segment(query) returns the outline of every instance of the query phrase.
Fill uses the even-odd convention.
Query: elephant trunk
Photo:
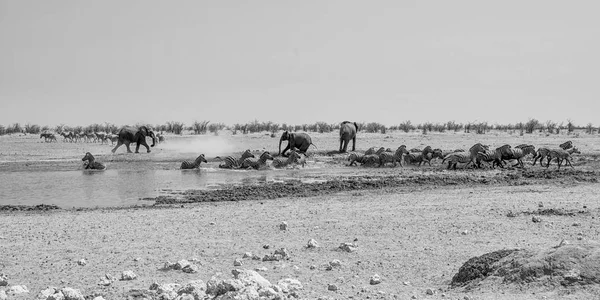
[[[152,139],[152,142],[151,147],[154,147],[156,142],[156,137],[154,133],[154,132],[151,131],[150,134],[149,134]]]

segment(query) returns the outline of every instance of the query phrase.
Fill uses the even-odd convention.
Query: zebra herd
[[[242,153],[240,157],[232,156],[222,157],[218,156],[214,159],[222,161],[218,168],[229,169],[261,169],[267,167],[267,160],[272,160],[271,166],[275,168],[280,168],[293,167],[297,165],[305,166],[306,162],[306,158],[301,154],[293,150],[290,152],[288,157],[278,157],[274,158],[268,151],[263,152],[257,159],[248,148]],[[180,168],[183,169],[196,169],[200,167],[201,162],[208,163],[203,153],[194,161],[182,161]]]
[[[74,143],[79,142],[96,143],[107,144],[111,141],[111,145],[118,141],[119,137],[117,134],[101,132],[93,132],[77,133],[69,131],[63,131],[57,134],[63,137],[63,142],[67,142]],[[44,142],[57,142],[57,138],[55,134],[51,132],[44,132],[40,134],[40,138],[44,138]],[[156,134],[156,142],[159,143],[166,141],[163,135],[159,133],[160,134]]]
[[[542,168],[544,159],[546,159],[546,169],[550,166],[551,161],[556,161],[559,170],[563,163],[572,167],[571,160],[571,155],[575,153],[581,153],[578,149],[574,147],[572,141],[568,141],[559,145],[558,148],[542,148],[536,149],[534,145],[523,144],[513,147],[507,144],[492,150],[490,150],[489,146],[478,143],[474,145],[466,151],[462,149],[458,149],[448,153],[444,153],[441,149],[432,149],[429,145],[423,149],[412,149],[408,152],[405,145],[401,145],[397,150],[393,151],[389,148],[382,147],[377,150],[373,147],[369,149],[363,154],[356,152],[350,153],[347,157],[350,166],[360,163],[362,165],[383,167],[387,163],[393,163],[394,168],[399,161],[401,167],[403,164],[418,164],[419,167],[424,163],[431,165],[431,160],[438,158],[442,160],[442,164],[448,162],[447,169],[456,169],[458,164],[464,164],[463,168],[467,168],[471,165],[476,168],[483,168],[483,163],[490,164],[493,169],[497,166],[504,168],[509,161],[517,161],[512,167],[525,167],[523,159],[530,155],[534,157],[533,166],[539,158]]]

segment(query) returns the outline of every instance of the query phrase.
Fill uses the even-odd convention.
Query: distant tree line
[[[559,134],[564,131],[570,134],[575,130],[584,130],[588,134],[600,133],[600,128],[590,123],[584,126],[577,126],[570,119],[565,123],[559,123],[552,121],[541,122],[535,119],[530,119],[526,122],[521,122],[513,124],[490,124],[486,122],[476,122],[460,123],[453,121],[438,123],[426,122],[414,125],[410,120],[404,121],[396,125],[388,126],[375,122],[356,122],[360,132],[385,134],[389,131],[398,131],[409,132],[418,131],[424,134],[432,132],[460,132],[482,134],[488,133],[492,130],[523,134],[531,134],[536,132],[550,134]],[[268,122],[255,120],[245,123],[237,123],[229,126],[223,123],[212,123],[206,120],[192,122],[188,127],[184,122],[172,121],[155,125],[138,123],[133,126],[146,126],[158,132],[177,134],[182,134],[186,131],[197,135],[211,133],[216,135],[223,130],[229,130],[233,134],[244,134],[266,132],[274,134],[279,131],[296,131],[327,133],[339,130],[340,122],[330,123],[321,121],[310,124],[292,124]],[[22,126],[19,122],[6,126],[0,125],[0,135],[22,133],[33,134],[39,134],[46,131],[83,133],[96,132],[117,133],[121,127],[107,122],[103,124],[93,124],[86,126],[69,126],[62,124],[52,128],[35,124],[26,124]]]

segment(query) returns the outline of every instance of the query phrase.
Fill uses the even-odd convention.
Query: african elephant
[[[152,152],[146,142],[146,137],[148,136],[152,138],[152,147],[154,147],[156,138],[154,132],[150,130],[145,126],[143,126],[139,128],[131,127],[124,127],[119,131],[118,136],[118,140],[117,144],[113,150],[112,148],[112,153],[115,153],[118,148],[123,144],[125,144],[127,148],[127,153],[132,153],[129,146],[130,143],[136,143],[136,149],[135,153],[139,153],[140,144],[146,147],[148,153]]]
[[[342,153],[346,152],[350,140],[353,140],[352,151],[355,151],[356,135],[356,134],[358,130],[358,126],[356,122],[353,122],[345,121],[341,123],[340,128],[340,147],[339,152]]]
[[[279,143],[279,154],[285,156],[285,152],[288,150],[292,150],[297,148],[299,153],[306,153],[310,145],[314,145],[312,142],[311,138],[308,134],[304,133],[290,133],[286,130],[281,136]],[[284,140],[288,140],[288,145],[284,149],[281,153],[281,145]]]

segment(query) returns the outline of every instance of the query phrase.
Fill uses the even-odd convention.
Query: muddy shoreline
[[[214,190],[190,190],[156,197],[140,198],[140,205],[117,207],[87,208],[73,208],[73,210],[86,210],[107,209],[111,210],[132,208],[147,209],[188,203],[266,200],[288,197],[309,197],[334,194],[344,192],[355,192],[386,189],[392,192],[400,190],[407,192],[417,189],[433,189],[444,187],[466,188],[485,185],[504,186],[547,184],[562,184],[597,183],[600,177],[600,172],[571,169],[561,170],[529,169],[512,169],[493,174],[480,172],[475,170],[457,171],[436,171],[432,174],[390,175],[369,175],[330,179],[324,182],[305,182],[295,181],[268,183],[261,183],[249,185],[232,185]],[[63,209],[55,205],[38,204],[40,205],[0,205],[0,211],[37,211],[44,212]]]

